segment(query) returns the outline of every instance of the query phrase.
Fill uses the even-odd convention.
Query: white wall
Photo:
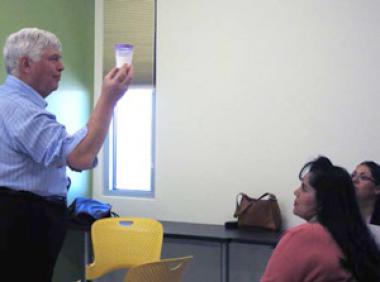
[[[102,166],[97,167],[94,176],[94,197],[113,204],[114,208],[123,215],[148,216],[166,220],[220,224],[232,219],[236,194],[241,190],[255,197],[267,191],[275,193],[279,199],[286,226],[291,226],[302,221],[292,215],[293,192],[299,183],[297,176],[303,164],[320,154],[330,157],[334,162],[351,170],[356,163],[365,159],[380,160],[380,113],[378,109],[380,104],[380,2],[373,0],[278,1],[238,0],[158,0],[157,53],[157,77],[156,198],[151,200],[103,196]],[[98,27],[98,49],[101,32]],[[101,10],[101,0],[96,7]]]

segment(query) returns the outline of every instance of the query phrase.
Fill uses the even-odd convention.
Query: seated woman
[[[380,225],[380,166],[376,163],[372,161],[364,161],[357,166],[352,174],[352,180],[354,184],[357,198],[360,210],[363,217],[366,222],[375,225]]]
[[[315,282],[338,281],[380,281],[380,253],[363,220],[359,211],[351,178],[347,171],[342,168],[335,166],[326,157],[320,157],[315,160],[306,164],[301,170],[299,174],[301,185],[294,193],[295,197],[293,213],[308,222],[289,229],[282,237],[268,263],[261,282],[277,281],[291,282],[306,282],[311,281]]]

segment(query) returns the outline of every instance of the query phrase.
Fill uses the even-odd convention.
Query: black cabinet
[[[162,253],[162,258],[169,258],[193,255],[194,257],[185,273],[184,282],[252,282],[259,281],[268,260],[282,233],[254,229],[238,230],[226,230],[223,225],[197,224],[177,222],[162,221],[164,229],[164,239]],[[69,232],[68,236],[58,262],[55,273],[54,282],[84,280],[85,263],[89,260],[91,249],[89,239],[89,231],[73,231]],[[101,278],[93,281],[102,282],[115,282],[122,281],[127,270],[120,270],[108,274]]]

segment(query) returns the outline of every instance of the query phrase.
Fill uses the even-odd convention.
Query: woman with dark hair
[[[295,197],[293,213],[308,222],[289,229],[282,237],[268,263],[261,282],[267,282],[271,281],[296,282],[358,281],[359,282],[380,281],[380,252],[360,214],[351,177],[345,169],[333,165],[327,157],[320,157],[304,165],[299,174],[301,185],[294,193]]]
[[[352,174],[352,180],[354,184],[357,198],[360,210],[363,217],[366,222],[375,225],[380,225],[380,166],[376,162],[370,161],[364,161],[357,166]]]

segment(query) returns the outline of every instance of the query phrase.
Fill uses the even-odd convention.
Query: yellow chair
[[[163,236],[163,228],[161,223],[153,219],[132,217],[118,217],[116,218],[109,218],[98,220],[91,225],[91,233],[94,261],[86,266],[86,279],[90,280],[95,279],[111,271],[124,268],[130,268],[142,264],[159,260],[161,255]]]
[[[165,259],[155,262],[147,263],[129,269],[125,277],[124,282],[178,282],[182,281],[182,277],[185,270],[188,264],[193,258],[191,255],[186,257]]]

